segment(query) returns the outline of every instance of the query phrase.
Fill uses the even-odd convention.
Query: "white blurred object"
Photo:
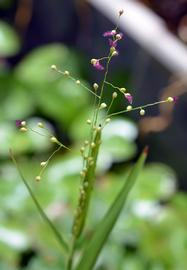
[[[9,229],[2,227],[0,227],[0,242],[2,242],[13,248],[22,250],[26,248],[28,244],[28,240],[25,234],[24,234],[20,231]]]
[[[179,39],[168,30],[166,26],[164,21],[157,15],[148,8],[142,4],[136,1],[132,0],[88,0],[90,3],[107,17],[116,24],[118,19],[118,14],[119,10],[123,9],[125,13],[121,16],[119,24],[120,29],[128,33],[134,40],[148,51],[152,55],[157,59],[170,71],[174,73],[181,74],[185,74],[187,71],[187,49],[186,45],[182,43]]]

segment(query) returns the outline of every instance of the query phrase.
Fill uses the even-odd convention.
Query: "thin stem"
[[[69,255],[67,263],[67,270],[71,270],[72,268],[73,259],[75,248],[75,241],[76,241],[75,237],[73,237],[69,252]]]
[[[107,81],[105,81],[105,84],[109,85],[113,88],[119,90],[123,95],[124,93],[121,89],[120,87],[115,86],[111,83]]]
[[[108,114],[113,104],[114,100],[114,98],[112,98],[111,102],[106,113],[106,117],[108,117]]]
[[[110,58],[108,57],[110,56],[106,56],[98,59],[96,59],[100,61],[103,60]]]
[[[153,103],[148,104],[141,106],[135,107],[130,110],[126,109],[118,112],[113,113],[107,116],[110,117],[124,113],[131,111],[140,110],[144,108],[149,107],[160,104],[168,102],[168,100],[162,100],[164,101],[160,101]]]
[[[99,109],[99,108],[101,104],[103,95],[104,87],[108,73],[109,65],[111,58],[112,58],[111,53],[109,53],[108,60],[106,66],[106,70],[105,72],[103,81],[101,87],[100,99],[98,103],[98,105],[96,111],[95,122],[94,120],[95,124],[96,125],[98,117]]]
[[[30,127],[28,127],[30,130],[38,135],[45,137],[50,136],[50,135],[43,134],[35,130]]]
[[[60,145],[49,157],[46,162],[46,164],[41,170],[39,174],[39,176],[43,176],[42,175],[44,172],[49,162],[55,154],[59,151],[60,151],[60,150],[63,146]]]
[[[89,88],[86,86],[81,82],[78,84],[80,85],[85,89],[91,93],[95,96],[100,99],[100,96],[99,96]],[[58,69],[56,69],[57,72],[61,74],[66,76],[76,83],[77,79],[76,79],[70,75],[64,74],[66,73]]]

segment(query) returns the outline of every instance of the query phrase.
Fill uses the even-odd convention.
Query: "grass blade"
[[[22,180],[30,195],[33,201],[41,216],[48,225],[52,231],[57,240],[60,244],[65,255],[66,254],[68,253],[68,246],[66,242],[65,241],[62,236],[51,221],[47,216],[43,210],[40,204],[36,198],[29,185],[25,179],[19,166],[13,154],[12,150],[10,150],[10,156],[17,169]]]
[[[119,193],[109,209],[100,223],[97,227],[89,243],[85,249],[83,253],[83,255],[76,269],[77,270],[89,270],[93,269],[100,252],[104,245],[116,222],[125,203],[126,199],[140,172],[143,167],[147,154],[147,147],[146,147],[138,160],[132,169],[120,192]]]

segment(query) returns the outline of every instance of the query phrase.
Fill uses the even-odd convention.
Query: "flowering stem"
[[[111,83],[107,81],[104,81],[106,82],[104,83],[109,85],[113,88],[119,90],[123,95],[124,93],[120,87],[115,86]],[[124,89],[124,88],[123,87],[123,89]]]
[[[104,60],[109,58],[109,56],[106,56],[98,59],[99,61]]]
[[[95,123],[96,126],[99,110],[99,108],[101,104],[103,95],[104,87],[108,73],[109,64],[112,57],[111,53],[109,53],[108,60],[106,64],[106,70],[105,72],[103,81],[101,87],[100,99],[98,103],[98,106],[96,110]]]
[[[58,151],[60,151],[60,149],[64,146],[60,145],[49,157],[46,162],[46,164],[41,170],[39,174],[40,178],[44,172],[44,171],[46,168],[49,162]]]
[[[75,248],[75,243],[76,239],[73,235],[73,237],[70,248],[69,253],[69,255],[67,263],[67,270],[71,270],[72,269],[72,265],[73,259]]]
[[[95,96],[100,99],[100,96],[99,96],[89,88],[86,86],[81,82],[79,82],[79,86],[80,85],[85,89],[91,93]],[[68,75],[64,72],[58,69],[56,69],[57,72],[68,77],[70,79],[76,83],[77,81],[75,78],[68,74]]]
[[[110,117],[124,113],[125,113],[130,111],[139,110],[143,108],[149,107],[160,104],[168,102],[168,100],[162,100],[164,101],[160,101],[148,104],[141,106],[135,107],[131,107],[133,108],[129,110],[127,109],[117,112],[113,113],[107,116]]]

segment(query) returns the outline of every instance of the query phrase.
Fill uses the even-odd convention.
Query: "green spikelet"
[[[80,190],[80,194],[77,207],[73,226],[72,231],[73,235],[77,238],[79,237],[81,233],[84,226],[87,213],[89,205],[90,197],[91,192],[93,188],[95,177],[95,172],[97,160],[99,149],[101,142],[101,128],[99,127],[95,130],[94,139],[90,146],[89,156],[86,160],[86,165],[84,170],[82,173],[82,184]]]

